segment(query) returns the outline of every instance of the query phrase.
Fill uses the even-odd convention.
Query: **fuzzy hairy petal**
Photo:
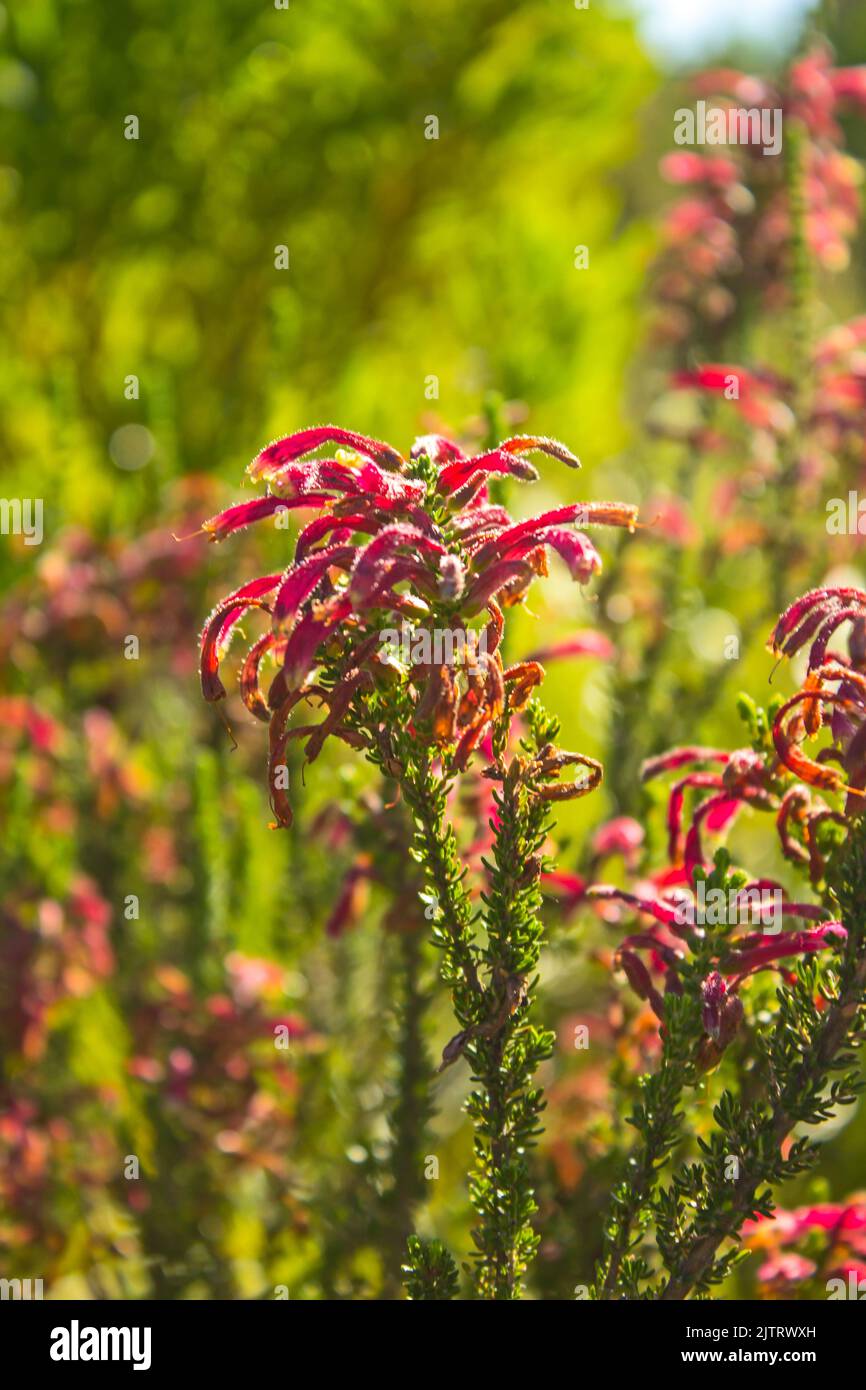
[[[306,429],[272,442],[257,454],[248,470],[253,477],[268,476],[269,472],[314,451],[326,443],[349,449],[389,469],[403,469],[404,461],[398,451],[388,444],[333,425],[327,425]]]

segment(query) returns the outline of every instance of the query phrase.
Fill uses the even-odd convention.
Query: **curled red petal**
[[[279,639],[272,631],[268,631],[253,644],[244,661],[240,676],[240,687],[242,700],[248,710],[256,717],[266,722],[270,719],[270,710],[259,686],[259,671],[262,658],[274,648]]]
[[[304,690],[298,689],[291,692],[282,702],[271,718],[269,730],[269,749],[268,780],[271,806],[276,819],[271,828],[289,828],[294,820],[286,784],[288,778],[285,760],[287,741],[287,722],[292,709],[307,694]]]
[[[682,857],[682,818],[686,790],[693,787],[710,788],[721,788],[723,784],[720,774],[708,772],[694,772],[672,784],[669,797],[667,813],[668,852],[671,862],[676,864],[680,862]]]
[[[837,790],[845,785],[844,780],[837,771],[808,757],[799,746],[786,723],[786,717],[799,706],[805,703],[808,708],[819,708],[824,703],[846,706],[849,702],[836,695],[817,689],[800,692],[784,703],[777,713],[772,733],[775,748],[781,762],[795,777],[811,786],[827,790]]]
[[[340,724],[358,690],[372,688],[372,676],[366,671],[352,670],[326,696],[329,709],[328,716],[314,730],[308,740],[305,750],[305,755],[308,762],[312,762],[317,758],[329,734],[342,732],[344,735],[352,731],[340,730]],[[363,739],[358,736],[359,746],[363,746]]]
[[[280,575],[271,575],[258,578],[246,584],[222,601],[212,612],[204,628],[201,639],[200,670],[202,693],[206,700],[215,701],[224,697],[226,692],[219,676],[219,662],[236,624],[246,610],[251,607],[262,608],[266,606],[261,600],[279,584]]]
[[[484,629],[484,646],[488,654],[492,656],[499,648],[504,630],[504,616],[501,609],[491,598],[486,605],[490,618]]]
[[[350,569],[356,551],[350,546],[333,545],[315,552],[300,563],[289,567],[284,573],[273,604],[273,623],[277,625],[291,615],[295,614],[300,606],[314,591],[330,568]]]
[[[422,555],[437,556],[447,553],[443,545],[417,528],[400,522],[385,527],[369,542],[358,551],[352,571],[350,590],[353,600],[357,603],[367,600],[374,591],[380,588],[387,576],[387,566],[403,549],[410,548],[416,552],[416,559]]]
[[[700,835],[702,823],[706,820],[708,828],[723,829],[736,814],[743,803],[738,799],[730,797],[723,791],[717,796],[707,799],[696,811],[685,842],[684,863],[687,875],[691,876],[695,867],[704,865],[704,858]]]
[[[286,686],[290,690],[299,687],[306,679],[314,665],[317,651],[334,628],[352,613],[352,604],[346,599],[341,599],[328,608],[325,614],[304,614],[297,622],[286,644],[282,676]]]

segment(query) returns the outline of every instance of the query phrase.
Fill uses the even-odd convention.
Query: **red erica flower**
[[[751,371],[735,364],[707,364],[696,370],[675,372],[671,383],[679,389],[694,389],[722,396],[730,401],[749,424],[757,428],[775,429],[784,432],[792,417],[789,409],[778,399],[786,384],[774,373]]]
[[[743,1007],[741,1001],[734,991],[729,989],[723,977],[717,972],[711,972],[703,982],[701,991],[702,995],[702,1022],[707,1037],[722,1050],[732,1040],[738,1029],[743,1017]]]
[[[805,956],[843,944],[847,934],[840,921],[823,920],[824,910],[813,904],[785,901],[778,886],[764,880],[740,888],[725,910],[741,922],[770,911],[760,906],[762,891],[777,890],[779,899],[772,904],[773,923],[765,929],[720,938],[715,967],[702,982],[702,1014],[706,1036],[720,1051],[732,1039],[743,1013],[736,995],[742,983],[754,974],[797,956]],[[692,895],[681,888],[660,893],[651,890],[632,892],[605,884],[595,884],[586,891],[589,898],[603,902],[619,902],[653,920],[649,926],[626,936],[616,951],[613,963],[623,971],[637,996],[649,1003],[660,1022],[664,1019],[663,997],[653,978],[653,971],[662,973],[665,993],[682,993],[681,969],[693,944],[704,936],[704,927],[697,925]],[[817,919],[814,926],[794,931],[782,931],[779,918]],[[647,953],[648,965],[637,953]]]
[[[745,1247],[764,1253],[764,1261],[755,1273],[759,1283],[781,1290],[810,1278],[821,1269],[823,1277],[840,1275],[847,1281],[849,1274],[853,1274],[855,1287],[866,1271],[863,1257],[866,1253],[866,1203],[856,1195],[843,1202],[828,1202],[792,1210],[776,1209],[772,1215],[749,1219],[742,1226],[740,1234]],[[802,1254],[795,1247],[804,1243],[809,1255]]]
[[[764,134],[754,143],[753,119],[783,113],[785,140],[800,139],[802,177],[799,190],[804,231],[811,255],[831,273],[846,269],[859,219],[859,166],[844,151],[844,136],[837,117],[842,106],[866,111],[864,68],[833,69],[831,52],[818,44],[794,63],[778,85],[731,69],[703,73],[695,80],[696,96],[702,96],[713,109],[722,109],[737,137],[721,152],[678,149],[662,158],[661,173],[685,194],[669,210],[663,228],[663,249],[657,265],[656,294],[659,305],[657,332],[665,341],[681,343],[691,338],[697,325],[703,324],[702,337],[711,335],[737,313],[737,279],[747,274],[749,294],[759,294],[771,310],[786,302],[790,293],[789,251],[792,237],[791,191],[783,158],[765,158],[771,151]]]
[[[727,751],[693,745],[677,748],[647,760],[642,769],[643,781],[675,773],[669,792],[667,818],[670,888],[690,883],[696,867],[707,867],[706,836],[724,832],[744,806],[773,813],[781,850],[787,859],[807,868],[812,882],[818,886],[824,878],[826,856],[834,837],[823,834],[829,824],[845,828],[851,815],[860,813],[866,793],[866,593],[854,587],[814,589],[793,602],[778,619],[767,645],[779,659],[808,650],[806,673],[799,690],[781,704],[774,716],[771,745]],[[823,734],[829,737],[812,757],[805,752],[802,744]],[[846,650],[830,649],[842,627],[848,626]],[[825,798],[838,790],[848,794],[844,810]],[[686,820],[686,798],[694,798]]]
[[[847,789],[849,811],[860,809],[866,785],[866,592],[850,587],[814,589],[797,600],[780,617],[770,638],[770,646],[778,656],[790,656],[808,645],[809,651],[806,678],[799,692],[784,703],[776,716],[773,732],[774,746],[786,769],[809,786],[825,791]],[[801,744],[806,737],[815,737],[826,725],[832,741],[812,759],[803,752]],[[828,646],[842,626],[850,623],[847,652],[830,651]]]
[[[525,455],[537,450],[576,468],[579,461],[561,444],[548,438],[515,437],[480,455],[466,456],[454,443],[435,435],[417,440],[407,460],[388,444],[328,425],[300,432],[269,445],[256,456],[248,470],[252,478],[267,485],[266,495],[233,507],[203,523],[212,540],[219,541],[250,524],[298,508],[317,513],[300,530],[288,568],[244,583],[213,610],[202,635],[201,675],[204,698],[213,701],[225,696],[219,664],[240,619],[252,610],[266,613],[270,625],[248,651],[239,677],[242,697],[251,714],[270,723],[271,800],[279,826],[292,822],[286,791],[277,778],[289,738],[303,738],[308,761],[316,757],[329,734],[361,747],[364,742],[346,721],[347,711],[399,672],[412,680],[415,725],[463,766],[506,700],[518,710],[544,675],[537,661],[505,669],[499,653],[504,607],[520,602],[535,578],[546,573],[546,551],[556,551],[576,581],[585,583],[602,564],[585,528],[596,525],[636,526],[635,508],[615,503],[570,503],[516,523],[503,506],[488,503],[486,483],[495,474],[531,481],[539,475]],[[328,708],[323,722],[289,726],[295,706],[312,700]],[[338,458],[307,457],[325,444],[338,445]],[[276,668],[266,688],[262,684],[266,660]],[[470,630],[469,622],[483,616],[485,626]]]
[[[668,804],[667,825],[669,838],[668,851],[672,865],[684,864],[687,880],[691,879],[693,868],[706,862],[701,831],[719,832],[728,826],[743,804],[774,805],[769,774],[760,756],[745,748],[732,753],[691,746],[672,750],[647,761],[642,768],[642,781],[648,781],[663,773],[687,768],[691,769],[672,784]],[[686,792],[696,788],[709,793],[700,802],[693,815],[691,825],[684,840],[682,824]],[[714,763],[722,765],[718,771],[701,768],[702,763]]]

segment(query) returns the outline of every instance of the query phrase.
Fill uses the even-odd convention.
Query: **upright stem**
[[[424,1193],[423,1154],[425,1126],[430,1110],[427,1095],[429,1066],[422,1035],[422,1023],[429,999],[422,988],[423,940],[419,927],[412,923],[399,939],[401,995],[396,1053],[399,1063],[396,1100],[391,1117],[393,1140],[391,1153],[394,1182],[389,1195],[387,1219],[386,1291],[390,1297],[398,1297],[401,1289],[399,1270],[406,1253],[407,1241],[414,1228],[414,1212]]]
[[[464,1029],[484,1018],[484,992],[478,977],[478,957],[473,943],[476,914],[464,885],[465,870],[461,869],[455,833],[445,814],[449,783],[434,774],[431,754],[426,750],[419,750],[412,766],[405,771],[401,781],[404,796],[415,817],[416,824],[413,851],[423,869],[432,899],[433,942],[444,951],[442,977],[451,988],[456,1016]]]
[[[542,935],[540,916],[540,850],[546,831],[546,803],[520,782],[526,764],[516,757],[507,773],[500,762],[503,790],[496,796],[497,816],[487,894],[482,895],[487,943],[482,949],[474,940],[479,913],[473,906],[465,888],[454,829],[447,819],[448,778],[435,775],[430,753],[419,752],[402,777],[403,791],[416,819],[415,854],[423,866],[434,903],[433,937],[443,952],[442,974],[450,989],[459,1032],[445,1050],[443,1066],[465,1055],[477,1084],[466,1104],[475,1126],[475,1163],[470,1176],[470,1196],[479,1220],[472,1234],[476,1249],[475,1289],[481,1299],[511,1300],[521,1296],[522,1278],[539,1243],[530,1221],[537,1208],[530,1183],[527,1153],[535,1142],[542,1093],[531,1085],[535,1069],[551,1052],[553,1036],[528,1023],[531,987],[529,976],[537,965]]]
[[[641,1135],[641,1141],[630,1156],[626,1174],[611,1195],[611,1212],[605,1234],[605,1250],[600,1266],[597,1286],[599,1299],[610,1300],[637,1292],[636,1285],[623,1266],[630,1249],[638,1242],[650,1220],[650,1202],[659,1172],[680,1133],[682,1117],[678,1107],[686,1080],[687,1044],[684,1033],[678,1029],[674,1048],[666,1047],[661,1067],[655,1075],[643,1078],[642,1095],[635,1107],[631,1122]]]
[[[470,1096],[466,1106],[476,1125],[475,1164],[470,1177],[470,1192],[479,1220],[472,1234],[478,1251],[475,1281],[480,1298],[510,1300],[521,1297],[522,1278],[540,1242],[530,1220],[538,1209],[530,1179],[528,1155],[539,1133],[538,1118],[543,1107],[542,1092],[531,1084],[539,1063],[551,1053],[553,1037],[529,1023],[534,982],[528,978],[537,965],[542,940],[539,851],[545,835],[546,804],[528,792],[516,779],[516,761],[505,777],[502,794],[497,797],[498,823],[494,842],[485,917],[488,939],[484,954],[490,980],[490,1007],[487,1019],[466,1050],[479,1086]]]

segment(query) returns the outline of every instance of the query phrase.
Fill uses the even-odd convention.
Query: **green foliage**
[[[728,1277],[748,1253],[724,1243],[737,1239],[744,1220],[754,1214],[771,1215],[774,1209],[773,1191],[806,1170],[817,1159],[818,1147],[807,1136],[796,1137],[783,1156],[782,1143],[799,1126],[821,1124],[855,1101],[863,1086],[855,1050],[866,1038],[866,917],[863,898],[866,831],[861,820],[851,830],[833,865],[833,892],[848,933],[842,961],[829,966],[812,959],[799,963],[793,983],[777,989],[777,1011],[757,1029],[757,1084],[746,1077],[738,1090],[724,1089],[712,1111],[715,1128],[697,1138],[700,1160],[681,1162],[663,1187],[659,1178],[683,1136],[685,1089],[696,1085],[704,1067],[694,1042],[701,1034],[700,984],[731,925],[705,929],[683,970],[684,994],[666,999],[662,1060],[657,1072],[642,1079],[641,1099],[630,1118],[640,1137],[624,1180],[614,1192],[606,1232],[606,1252],[597,1274],[596,1297],[683,1299],[691,1293],[705,1294]],[[720,850],[706,886],[728,892],[743,885],[742,877],[728,874],[728,856]],[[652,1226],[661,1269],[627,1252],[643,1243]]]
[[[436,1239],[426,1240],[412,1234],[407,1241],[408,1259],[403,1268],[404,1281],[409,1299],[413,1301],[446,1301],[456,1298],[459,1287],[459,1273],[452,1257],[441,1241]]]

